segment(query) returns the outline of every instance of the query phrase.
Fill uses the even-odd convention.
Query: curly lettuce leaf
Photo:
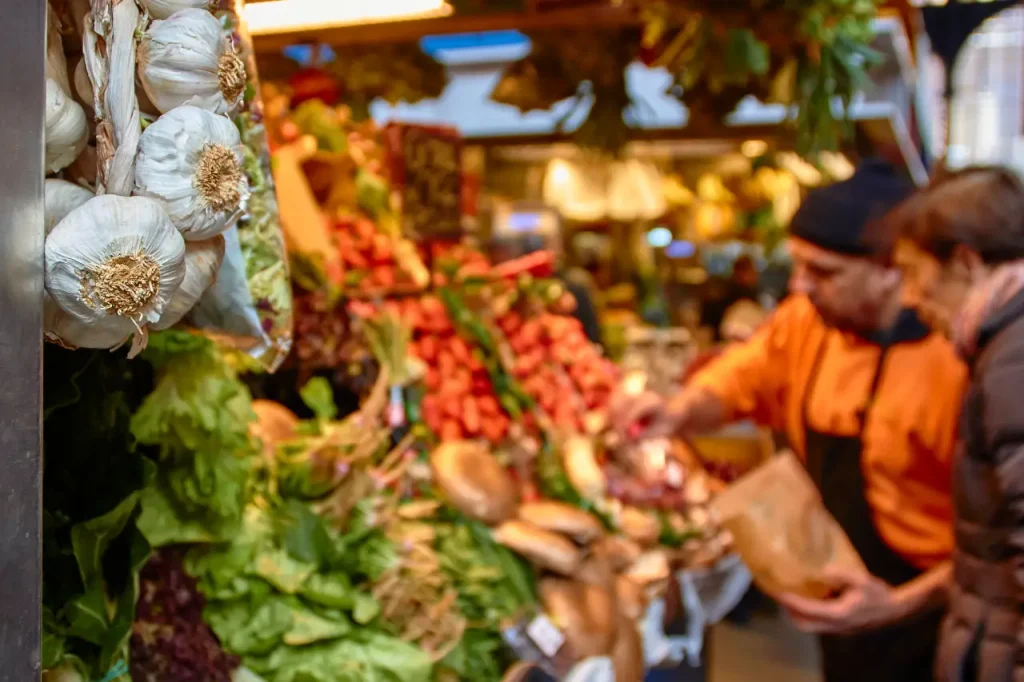
[[[250,393],[209,340],[182,333],[170,332],[155,335],[144,357],[152,363],[157,372],[156,386],[131,418],[131,430],[138,442],[156,450],[161,464],[160,495],[147,495],[144,502],[157,505],[158,509],[147,510],[145,527],[155,544],[194,537],[196,528],[206,528],[216,537],[228,537],[241,522],[257,448],[249,432],[249,424],[255,417]],[[179,521],[177,530],[167,527],[171,518]],[[161,514],[173,509],[173,515],[165,519]]]

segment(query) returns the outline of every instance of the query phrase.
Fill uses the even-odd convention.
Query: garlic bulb
[[[248,197],[248,183],[242,168],[243,151],[238,131],[229,119],[192,106],[181,106],[164,115],[142,133],[136,164],[136,194],[159,200],[174,224],[187,240],[204,240],[220,234],[239,217]]]
[[[211,7],[212,3],[210,0],[140,0],[140,4],[145,8],[153,19],[166,19],[177,12],[191,8],[195,8],[207,10]]]
[[[225,239],[221,234],[210,240],[186,242],[185,265],[185,276],[177,291],[169,303],[159,321],[151,326],[155,330],[163,330],[171,327],[179,322],[194,306],[205,292],[214,284],[225,254]]]
[[[45,153],[46,168],[51,172],[57,172],[73,162],[88,143],[88,124],[84,110],[66,94],[59,83],[51,78],[46,79]]]
[[[91,110],[94,105],[95,98],[91,82],[89,78],[85,59],[78,61],[75,69],[73,79],[75,94],[80,102],[86,107]]]
[[[216,113],[228,113],[241,103],[247,82],[245,66],[216,18],[208,11],[201,9],[184,9],[161,21],[155,21],[142,39],[138,52],[139,76],[146,93],[159,110],[165,113],[183,104],[191,104]]]
[[[51,232],[45,242],[45,284],[47,290],[61,308],[79,322],[114,333],[123,330],[126,322],[141,333],[135,339],[145,341],[145,325],[157,322],[183,280],[185,248],[184,241],[158,203],[147,198],[101,195],[69,213]]]
[[[48,293],[44,292],[44,335],[47,340],[68,349],[86,348],[99,349],[112,349],[121,346],[136,330],[130,320],[112,320],[109,324],[91,326],[79,321],[60,307]]]
[[[44,234],[49,235],[53,228],[73,210],[85,203],[94,196],[91,191],[79,185],[60,179],[46,179],[44,185]]]

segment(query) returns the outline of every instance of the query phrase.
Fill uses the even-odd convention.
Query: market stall
[[[614,396],[647,389],[662,372],[638,352],[623,366],[588,339],[558,253],[547,249],[495,259],[479,240],[486,169],[516,164],[523,148],[481,150],[456,128],[438,121],[374,121],[375,106],[436,100],[446,88],[446,70],[409,40],[447,21],[476,21],[471,9],[372,29],[406,36],[382,46],[351,40],[309,69],[267,48],[301,39],[303,28],[252,44],[240,3],[189,0],[49,1],[47,9],[45,111],[43,316],[45,454],[41,492],[19,467],[0,486],[18,485],[13,530],[0,523],[5,543],[24,531],[41,549],[42,592],[25,591],[41,608],[39,664],[18,680],[203,682],[499,682],[527,663],[560,680],[587,670],[593,679],[639,682],[650,667],[699,660],[704,625],[721,617],[751,580],[712,507],[724,486],[771,454],[771,441],[745,437],[743,461],[728,439],[642,441],[609,421]],[[664,2],[601,8],[602,26],[625,39],[599,58],[591,39],[539,40],[491,97],[529,111],[574,99],[579,126],[562,132],[577,144],[621,154],[633,138],[623,118],[628,63],[650,49],[684,91],[674,94],[704,126],[729,113],[742,92],[790,84],[786,105],[798,106],[796,134],[784,134],[803,152],[836,145],[844,124],[830,97],[852,100],[876,5],[847,11],[825,2],[843,29],[793,41],[697,3],[683,12]],[[673,241],[694,239],[695,230],[776,231],[799,200],[796,163],[782,147],[747,158],[741,173],[653,164],[627,155],[606,166],[616,201],[586,219],[673,220]],[[592,207],[586,192],[552,188],[536,198],[566,217]],[[816,63],[824,58],[845,70],[843,90],[824,93]],[[532,27],[542,33],[570,20],[566,9],[539,19],[537,2],[529,5]],[[664,621],[680,611],[690,625],[685,635],[667,636]],[[703,67],[696,76],[683,68],[684,54],[697,50]],[[41,529],[24,526],[42,491]],[[672,372],[682,372],[691,356],[681,349]],[[31,609],[12,592],[20,623]],[[33,554],[25,544],[13,556],[20,563]],[[580,71],[546,77],[574,63]]]

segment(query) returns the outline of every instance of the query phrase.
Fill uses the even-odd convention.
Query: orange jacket
[[[867,499],[882,539],[912,564],[925,569],[949,557],[952,550],[951,462],[956,440],[960,404],[968,373],[949,342],[934,333],[921,340],[897,344],[887,354],[884,371],[862,436],[864,443],[863,465]],[[752,418],[766,426],[785,431],[793,448],[803,457],[805,444],[803,406],[820,344],[828,344],[807,404],[807,420],[815,430],[841,436],[856,435],[880,353],[880,347],[854,335],[827,328],[806,296],[790,296],[750,341],[732,347],[693,378],[691,384],[706,388],[724,401],[733,419]]]

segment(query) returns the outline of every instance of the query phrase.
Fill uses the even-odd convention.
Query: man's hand
[[[610,423],[617,433],[629,440],[653,439],[671,437],[687,433],[701,433],[717,429],[725,423],[727,411],[721,400],[706,390],[690,387],[667,400],[651,392],[643,391],[631,393],[624,391],[613,397],[609,412]]]
[[[630,440],[670,437],[676,434],[685,420],[685,408],[680,410],[679,399],[667,400],[655,393],[647,391],[636,394],[620,393],[613,398],[610,410],[610,420],[615,431]]]
[[[816,634],[850,634],[873,630],[900,621],[908,615],[908,606],[901,591],[866,573],[845,571],[831,571],[825,577],[827,582],[836,586],[841,593],[834,599],[820,600],[810,599],[793,594],[782,595],[777,599],[788,611],[795,624],[803,631]]]

